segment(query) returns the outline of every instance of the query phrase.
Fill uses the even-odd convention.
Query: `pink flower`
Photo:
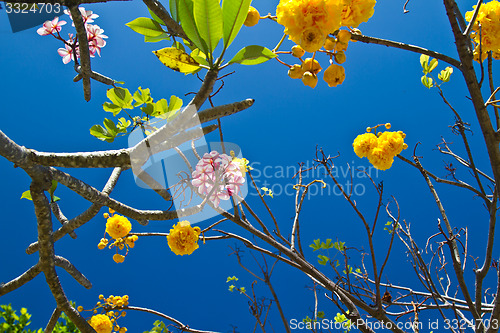
[[[84,23],[85,24],[94,22],[93,18],[94,19],[95,19],[99,17],[99,15],[95,14],[91,11],[90,10],[86,11],[85,10],[83,7],[79,7],[79,10],[82,16]],[[70,16],[71,20],[73,20],[73,19],[69,10],[67,9],[63,12],[69,16]],[[74,22],[72,25],[74,26]]]
[[[62,28],[62,25],[64,25],[68,22],[64,21],[59,21],[59,17],[55,17],[52,21],[46,21],[41,28],[38,29],[37,32],[39,35],[43,36],[52,34],[55,31],[60,32]]]
[[[238,164],[233,162],[231,157],[225,154],[219,154],[216,150],[204,155],[202,159],[197,163],[195,171],[192,174],[192,185],[198,188],[198,193],[204,196],[209,196],[209,200],[213,203],[215,207],[219,206],[221,200],[228,200],[232,195],[236,195],[240,192],[240,188],[245,181]]]
[[[89,50],[92,56],[94,57],[96,52],[100,57],[100,52],[101,48],[105,46],[107,42],[103,39],[109,37],[103,34],[104,30],[99,27],[100,26],[94,25],[90,25],[90,24],[86,26],[88,42],[89,42]]]
[[[66,64],[73,60],[73,50],[69,45],[65,44],[65,48],[59,48],[57,52],[62,58],[63,63]],[[77,51],[77,58],[79,58],[79,54]]]

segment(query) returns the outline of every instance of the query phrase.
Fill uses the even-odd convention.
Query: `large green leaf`
[[[152,10],[148,8],[148,10],[150,14],[153,19],[154,20],[161,25],[166,25]]]
[[[168,33],[163,33],[160,35],[155,37],[145,36],[144,37],[144,41],[147,42],[158,42],[164,40],[170,40],[170,35],[169,37]]]
[[[252,0],[223,0],[222,4],[223,20],[224,47],[227,48],[232,42],[237,35],[241,28],[247,16],[250,5]]]
[[[212,54],[223,35],[223,25],[222,10],[219,4],[219,0],[194,0],[194,17],[201,39],[204,40],[211,54]]]
[[[152,19],[143,17],[140,17],[126,24],[130,28],[136,32],[145,36],[154,37],[160,36],[161,34],[165,32],[161,27],[159,23]]]
[[[170,12],[171,17],[177,22],[179,22],[178,8],[178,4],[179,0],[169,0],[169,4]]]
[[[200,35],[195,21],[193,9],[194,9],[194,5],[193,0],[178,0],[178,13],[181,24],[182,27],[189,39],[200,49],[206,54],[208,50],[207,44],[204,41]]]
[[[270,50],[264,47],[256,45],[252,45],[244,48],[239,51],[229,62],[229,64],[234,63],[238,63],[244,65],[255,65],[260,64],[276,57],[276,55]]]

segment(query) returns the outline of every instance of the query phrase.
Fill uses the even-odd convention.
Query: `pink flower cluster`
[[[74,60],[74,53],[76,49],[76,57],[80,58],[78,41],[74,39],[73,34],[69,34],[69,40],[64,40],[59,33],[64,25],[68,22],[64,21],[59,21],[59,17],[55,17],[52,21],[46,21],[41,28],[36,31],[40,36],[51,35],[55,37],[55,38],[64,42],[64,48],[59,48],[57,52],[62,58],[63,63],[66,64],[73,60]],[[96,52],[100,56],[101,48],[105,46],[106,42],[104,39],[109,37],[103,34],[104,30],[99,27],[100,26],[90,24],[99,16],[88,10],[87,11],[81,6],[79,10],[82,16],[87,34],[88,44],[91,57],[95,57]],[[69,10],[64,10],[64,13],[68,15],[72,18]]]
[[[195,171],[192,174],[192,185],[198,188],[198,192],[205,196],[209,196],[209,200],[213,203],[215,207],[219,206],[221,200],[227,200],[233,195],[237,195],[240,191],[240,187],[244,184],[245,180],[240,168],[239,164],[235,163],[231,157],[225,154],[219,154],[216,150],[205,154],[201,160],[197,163]]]

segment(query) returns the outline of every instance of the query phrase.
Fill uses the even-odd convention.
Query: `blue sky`
[[[404,130],[409,148],[402,154],[409,159],[416,143],[421,142],[418,152],[425,167],[444,177],[444,157],[434,149],[443,137],[456,143],[454,149],[463,154],[458,137],[451,133],[448,126],[453,124],[452,114],[441,101],[437,91],[424,88],[420,82],[419,54],[356,42],[349,45],[345,67],[347,80],[340,86],[331,89],[321,80],[314,90],[287,76],[285,67],[275,61],[252,67],[233,65],[227,71],[237,71],[224,80],[226,87],[213,99],[217,105],[255,98],[254,107],[222,121],[225,140],[239,145],[244,155],[254,166],[258,181],[277,192],[295,181],[278,173],[283,169],[296,170],[298,162],[312,163],[317,145],[332,155],[341,153],[335,164],[342,172],[349,165],[369,167],[368,160],[356,158],[351,146],[353,139],[368,126],[391,121],[394,130]],[[78,239],[64,238],[56,244],[56,252],[72,261],[94,284],[89,292],[61,271],[61,280],[69,298],[86,308],[93,307],[99,294],[130,295],[131,305],[147,307],[166,313],[195,328],[227,332],[233,324],[246,333],[254,324],[244,296],[227,291],[226,276],[238,276],[240,285],[249,289],[254,278],[239,267],[229,246],[242,248],[249,267],[256,268],[247,249],[233,241],[208,242],[190,256],[178,257],[170,251],[164,238],[140,239],[123,264],[117,265],[112,260],[113,250],[99,251],[96,246],[104,231],[105,221],[101,214],[77,231]],[[70,65],[64,65],[56,51],[61,45],[54,38],[37,36],[35,28],[13,34],[6,27],[6,17],[3,10],[0,14],[0,89],[3,93],[1,130],[19,144],[40,151],[71,152],[122,148],[127,146],[127,139],[120,139],[111,144],[97,140],[89,134],[89,128],[111,115],[103,112],[107,86],[92,81],[92,101],[84,102],[81,83],[73,83],[74,72]],[[196,77],[173,72],[161,64],[151,51],[170,46],[169,42],[144,43],[143,38],[124,25],[139,16],[149,16],[145,5],[138,0],[85,7],[100,15],[96,22],[109,38],[100,58],[92,59],[92,69],[124,83],[132,93],[137,87],[150,88],[155,99],[179,96],[186,104],[190,98],[184,94],[198,90],[200,83]],[[407,14],[403,14],[403,3],[381,1],[376,5],[374,17],[359,27],[364,34],[414,44],[457,57],[442,3],[409,2]],[[0,160],[3,188],[0,194],[2,213],[0,255],[0,281],[8,281],[36,263],[36,255],[26,256],[25,248],[36,239],[36,224],[31,203],[18,198],[29,188],[29,177],[5,160]],[[428,236],[436,232],[437,209],[423,180],[417,170],[396,159],[392,169],[375,173],[375,180],[384,182],[386,203],[393,194],[400,204],[402,218],[412,223],[415,236],[423,244]],[[315,239],[334,238],[360,249],[367,247],[361,224],[345,201],[336,194],[311,195],[301,214],[302,242],[305,247]],[[469,225],[471,253],[480,256],[487,226],[485,209],[467,192],[437,185],[452,223],[458,227]],[[272,277],[287,317],[301,319],[312,313],[314,297],[305,287],[312,284],[302,274],[280,264]],[[44,327],[55,305],[42,275],[0,299],[1,304],[12,303],[15,308],[27,307],[32,314],[32,328]],[[444,87],[445,93],[472,128],[471,144],[481,169],[490,171],[484,145],[463,81],[456,72]],[[227,58],[246,45],[257,44],[273,48],[282,36],[282,27],[270,21],[262,21],[253,28],[244,28],[228,52]],[[136,187],[131,172],[126,172],[113,193],[116,199],[142,209],[162,209],[165,205],[152,192]],[[295,197],[282,194],[267,200],[279,220],[281,230],[291,229]],[[394,249],[387,275],[392,283],[407,281],[411,268],[399,243]],[[61,186],[57,191],[63,213],[73,218],[90,204]],[[101,189],[112,170],[67,170],[97,188]],[[134,333],[150,329],[156,317],[130,313],[121,323]],[[369,216],[373,216],[375,193],[366,179],[355,179],[366,191],[356,199]],[[133,231],[168,231],[174,221],[161,221],[142,227],[134,222]],[[274,13],[278,1],[254,0],[253,5],[263,14]],[[249,196],[249,201],[270,226],[271,221],[256,196]],[[388,237],[380,225],[377,240],[379,257],[383,255]],[[323,299],[319,306],[332,320],[337,310]],[[460,3],[461,11],[470,10],[475,1],[467,0]],[[280,324],[277,312],[272,310],[272,321],[275,330]],[[260,281],[257,285],[260,295],[270,296]],[[218,133],[211,133],[205,140],[219,142]],[[238,231],[237,227],[226,223],[223,230]],[[470,180],[467,170],[459,170],[458,175]],[[63,36],[72,29],[69,24],[63,27]],[[316,255],[307,249],[308,256],[314,263]],[[294,45],[286,40],[282,50]],[[327,58],[319,58],[325,69]],[[340,176],[341,184],[350,180]],[[438,71],[447,66],[441,62]],[[201,222],[202,229],[210,222]]]

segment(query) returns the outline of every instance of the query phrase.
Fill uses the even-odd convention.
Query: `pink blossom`
[[[87,33],[87,37],[89,44],[89,50],[92,56],[94,57],[96,52],[100,57],[100,52],[101,48],[105,46],[107,42],[103,39],[109,37],[103,34],[104,30],[99,27],[100,26],[94,25],[90,25],[90,24],[86,26]]]
[[[95,14],[94,15],[92,11],[88,10],[87,12],[83,7],[79,7],[79,10],[82,16],[84,23],[85,24],[94,22],[93,18],[94,19],[95,19],[99,17],[99,15]],[[70,16],[71,20],[73,20],[73,19],[69,10],[67,9],[63,12],[69,16]],[[74,26],[74,22],[72,25]]]
[[[73,60],[73,49],[67,44],[65,44],[65,48],[60,48],[58,49],[58,53],[62,58],[63,63],[66,64]],[[77,58],[79,58],[79,54],[77,51]]]
[[[43,36],[52,34],[55,31],[60,32],[62,28],[62,25],[64,25],[68,22],[64,21],[59,21],[59,17],[55,17],[52,21],[49,20],[44,23],[43,26],[38,29],[37,32],[39,35]]]
[[[240,187],[244,184],[245,180],[238,165],[232,161],[231,157],[225,154],[220,154],[215,151],[205,154],[201,160],[197,163],[195,171],[192,174],[192,185],[198,188],[198,193],[204,196],[209,196],[209,200],[213,203],[215,207],[219,206],[221,200],[227,200],[233,195],[237,195],[240,191]]]

